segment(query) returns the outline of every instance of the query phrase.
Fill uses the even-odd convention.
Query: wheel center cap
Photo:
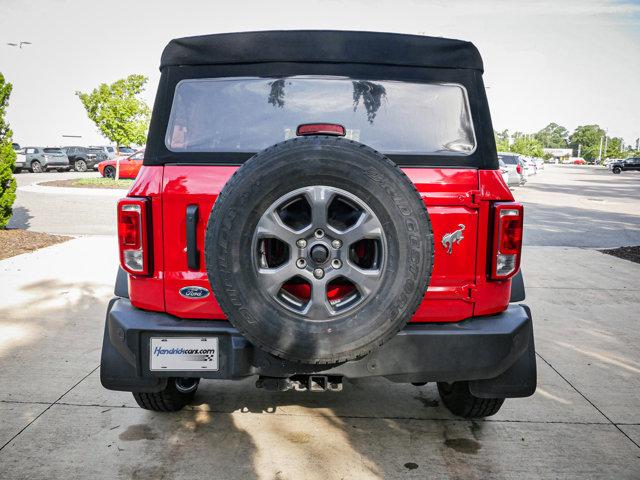
[[[323,245],[315,245],[310,252],[311,257],[315,263],[320,264],[326,262],[329,256],[329,252],[328,248]]]

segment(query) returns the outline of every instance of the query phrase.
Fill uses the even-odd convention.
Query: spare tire
[[[240,167],[220,192],[208,220],[205,242],[206,267],[211,286],[219,304],[231,323],[254,345],[278,357],[306,364],[334,364],[362,357],[394,336],[408,321],[422,301],[430,279],[433,260],[433,236],[429,217],[419,193],[403,172],[387,157],[364,145],[341,138],[322,136],[310,136],[285,141],[260,152]]]

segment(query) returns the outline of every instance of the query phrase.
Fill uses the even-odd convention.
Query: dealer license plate
[[[218,370],[218,337],[154,337],[150,339],[150,370],[155,371],[173,371]]]

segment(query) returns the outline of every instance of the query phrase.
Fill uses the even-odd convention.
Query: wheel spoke
[[[352,264],[351,261],[347,261],[344,268],[340,274],[343,276],[355,285],[363,296],[367,296],[373,292],[377,288],[381,278],[381,270],[377,269],[362,269]]]
[[[358,220],[354,225],[340,235],[346,247],[362,239],[378,239],[382,238],[382,226],[378,219],[369,213],[367,212],[363,212]]]
[[[275,211],[271,210],[263,215],[257,226],[257,234],[258,238],[276,238],[288,244],[290,248],[295,248],[295,244],[296,240],[302,232],[297,232],[285,225]]]
[[[295,276],[298,272],[293,262],[290,260],[281,266],[276,268],[259,268],[257,278],[262,287],[272,296],[276,297],[282,286],[285,282]]]
[[[328,208],[334,196],[334,192],[321,186],[313,186],[305,194],[311,208],[312,225],[316,228],[326,228],[328,216]]]
[[[319,320],[327,318],[332,314],[332,309],[327,298],[326,290],[327,282],[324,280],[316,280],[312,282],[311,296],[304,312],[306,316],[315,320]]]

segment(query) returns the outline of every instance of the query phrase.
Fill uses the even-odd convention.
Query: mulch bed
[[[0,260],[21,254],[30,252],[42,248],[69,240],[73,237],[55,235],[18,229],[7,229],[5,230],[0,230]]]
[[[614,249],[609,249],[599,250],[603,253],[627,260],[637,263],[640,263],[640,246],[627,246]]]

